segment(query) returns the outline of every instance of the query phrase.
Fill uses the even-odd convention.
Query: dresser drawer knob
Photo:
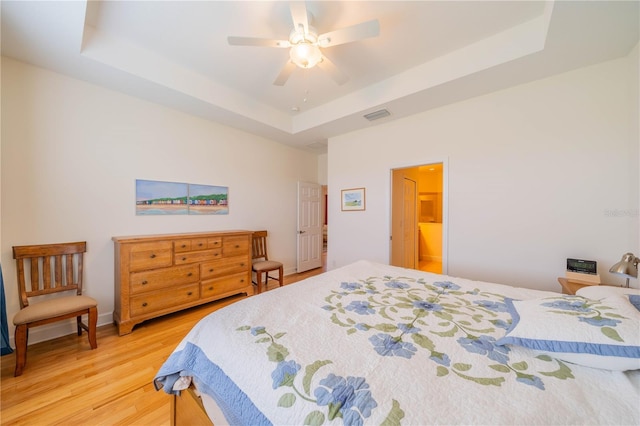
[[[242,279],[240,281],[241,283],[245,283],[243,282],[246,280]]]
[[[213,272],[214,270],[215,269],[211,268],[210,267],[209,272]]]
[[[210,291],[214,290],[213,289],[213,286],[211,286],[207,289]]]
[[[183,256],[182,261],[186,261],[187,259],[188,258],[184,257]]]
[[[235,248],[239,248],[241,246],[237,245],[236,244]]]
[[[145,281],[141,281],[143,282],[140,284],[145,285],[149,282],[147,280],[143,280]]]
[[[241,263],[240,266],[245,266],[245,263]]]
[[[200,247],[204,245],[201,243],[199,243],[198,246],[200,246]]]
[[[148,305],[147,302],[143,302],[142,305],[144,307],[146,307]]]
[[[182,244],[181,248],[186,248],[186,244]]]
[[[186,275],[189,277],[190,277],[194,274],[191,272],[190,272]]]
[[[150,257],[151,259],[152,257],[152,259],[156,257],[156,255],[155,254],[151,254]]]
[[[192,292],[188,292],[187,295],[190,296],[193,294]]]

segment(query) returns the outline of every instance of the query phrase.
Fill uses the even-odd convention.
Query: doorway
[[[391,234],[390,261],[392,265],[442,274],[446,272],[446,228],[445,218],[446,196],[445,190],[446,184],[444,162],[439,162],[412,166],[392,170],[391,212]]]

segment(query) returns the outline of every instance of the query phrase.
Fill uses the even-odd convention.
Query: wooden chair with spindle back
[[[17,263],[17,274],[21,309],[12,319],[15,326],[16,366],[14,376],[20,376],[26,364],[28,330],[31,328],[75,317],[78,336],[82,335],[82,328],[88,332],[88,338],[91,349],[97,348],[96,330],[97,318],[97,300],[82,294],[83,278],[83,260],[87,242],[74,242],[54,244],[19,246],[13,246],[13,256]],[[52,297],[37,301],[30,298],[69,291],[70,295],[59,297]],[[84,314],[88,315],[88,325],[81,322]]]
[[[283,265],[281,262],[269,260],[267,249],[267,230],[255,231],[252,235],[252,270],[256,275],[256,281],[253,282],[257,285],[257,292],[262,293],[262,275],[265,274],[264,285],[265,289],[267,288],[269,279],[279,282],[279,286],[283,286]],[[271,277],[269,274],[274,271],[278,271],[278,278]]]

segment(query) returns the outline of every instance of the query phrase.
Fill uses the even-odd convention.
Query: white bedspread
[[[638,371],[626,373],[582,367],[537,354],[524,348],[494,345],[512,321],[504,302],[505,297],[521,300],[558,294],[443,276],[361,261],[348,266],[241,301],[217,311],[202,319],[178,346],[156,376],[156,387],[172,392],[179,375],[196,381],[199,391],[212,395],[231,424],[301,425],[306,424],[393,424],[416,425],[451,424],[535,424],[542,425],[587,424],[640,425],[640,397]]]

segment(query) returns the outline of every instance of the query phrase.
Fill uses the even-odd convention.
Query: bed
[[[640,315],[637,292],[620,290],[591,295],[573,296],[476,281],[362,261],[237,302],[206,316],[190,331],[159,370],[154,380],[155,387],[175,396],[176,404],[203,408],[213,424],[335,425],[520,424],[586,424],[639,425],[640,419]],[[174,424],[194,424],[181,416],[185,409],[173,407]],[[193,403],[183,400],[197,394],[202,399]]]

